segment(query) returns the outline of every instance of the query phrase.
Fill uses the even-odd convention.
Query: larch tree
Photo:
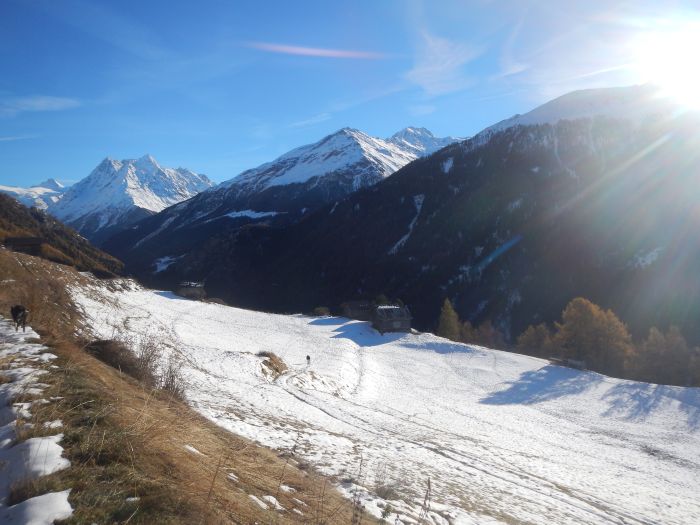
[[[446,298],[443,304],[439,320],[437,335],[454,341],[460,341],[460,323],[459,318],[450,301]]]

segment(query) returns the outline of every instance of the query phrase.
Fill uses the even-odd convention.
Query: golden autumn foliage
[[[530,326],[517,338],[517,350],[521,353],[538,357],[549,357],[557,352],[553,347],[552,333],[545,323]]]
[[[562,357],[584,361],[588,368],[611,375],[621,375],[624,371],[625,362],[632,351],[632,338],[623,322],[610,310],[604,310],[587,299],[579,297],[574,299],[567,305],[562,314],[562,323],[556,323],[557,331],[553,342],[560,349]]]
[[[519,336],[516,347],[519,352],[539,357],[555,356],[584,362],[587,368],[609,375],[643,381],[684,386],[700,385],[700,349],[690,347],[678,328],[672,326],[665,334],[653,326],[645,340],[635,344],[623,322],[610,310],[604,310],[585,298],[575,298],[563,310],[561,323],[555,323],[555,330],[551,331],[545,323],[529,327]]]
[[[450,301],[446,298],[444,301],[441,311],[438,328],[437,335],[454,341],[460,341],[460,322],[458,316],[453,307]]]

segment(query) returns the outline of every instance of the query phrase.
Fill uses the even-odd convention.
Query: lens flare
[[[634,46],[636,55],[634,65],[644,82],[649,82],[660,87],[664,95],[671,97],[681,104],[691,109],[700,109],[700,67],[698,67],[698,56],[700,52],[700,23],[686,23],[680,24],[660,24],[659,28],[650,31],[641,36]]]

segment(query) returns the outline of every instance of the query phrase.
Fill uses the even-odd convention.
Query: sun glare
[[[700,23],[688,24],[666,27],[646,33],[635,46],[636,59],[635,65],[643,81],[658,85],[662,90],[664,95],[671,97],[684,106],[694,109],[700,109],[700,67],[698,67],[700,51]]]

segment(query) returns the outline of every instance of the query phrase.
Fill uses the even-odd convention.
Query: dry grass
[[[265,358],[263,363],[267,368],[273,377],[273,379],[284,373],[288,368],[286,364],[279,356],[272,352],[265,351],[257,353],[257,356]]]
[[[16,302],[26,303],[33,313],[31,324],[59,357],[54,364],[59,366],[41,379],[51,385],[41,396],[55,401],[32,406],[32,427],[18,425],[18,440],[49,432],[43,423],[60,419],[64,425],[63,454],[72,462],[70,469],[13,487],[11,498],[14,503],[51,490],[71,489],[70,501],[76,511],[68,523],[273,523],[348,524],[351,520],[351,503],[340,496],[329,483],[289,452],[280,454],[224,431],[172,396],[147,387],[84,351],[73,335],[82,321],[65,290],[65,284],[85,279],[77,273],[38,259],[0,250],[0,274],[14,280],[12,287],[0,286],[0,307],[3,311]],[[276,496],[287,512],[263,511],[250,497]],[[287,367],[272,353],[264,361],[278,374]],[[291,493],[280,490],[282,483],[297,491]],[[302,510],[303,517],[290,512],[294,508]]]

